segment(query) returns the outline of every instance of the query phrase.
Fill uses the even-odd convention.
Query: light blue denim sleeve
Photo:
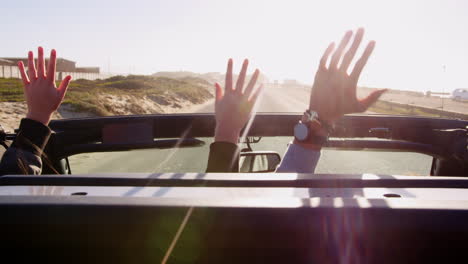
[[[315,169],[320,157],[321,153],[320,151],[303,148],[303,147],[297,144],[290,143],[280,164],[277,168],[275,172],[284,172],[307,173],[314,173]]]

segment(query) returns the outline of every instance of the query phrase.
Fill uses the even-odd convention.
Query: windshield
[[[138,150],[125,152],[81,154],[73,156],[69,158],[72,174],[107,173],[180,173],[205,172],[207,165],[205,159],[209,154],[209,145],[213,142],[213,138],[199,138],[206,142],[203,147],[183,149],[151,150]],[[328,149],[323,151],[314,173],[329,173],[360,174],[367,173],[387,175],[391,174],[416,176],[429,175],[433,157],[417,153],[393,153],[378,151],[347,151]],[[273,151],[284,154],[291,137],[269,137],[263,139],[251,147],[256,151]],[[345,160],[352,160],[353,162],[342,162]],[[243,163],[241,158],[240,162],[241,168]]]
[[[178,0],[174,1],[88,1],[68,2],[51,0],[39,1],[23,1],[3,3],[2,20],[12,22],[0,28],[0,33],[5,37],[0,54],[0,123],[7,132],[13,132],[28,112],[18,62],[26,63],[29,49],[35,52],[38,45],[44,47],[46,56],[52,48],[57,50],[56,82],[58,86],[69,74],[73,78],[61,105],[51,119],[182,113],[215,113],[215,82],[224,87],[226,78],[226,61],[231,57],[234,62],[234,73],[239,73],[243,59],[248,58],[250,63],[246,79],[250,80],[256,68],[260,70],[255,89],[262,85],[263,89],[253,113],[302,113],[313,105],[311,92],[321,57],[330,42],[339,43],[339,39],[346,30],[366,29],[362,43],[375,42],[375,47],[357,82],[356,97],[361,99],[380,89],[388,89],[377,101],[364,111],[363,115],[400,115],[468,119],[468,36],[466,32],[468,3],[462,0],[404,1],[337,1],[217,1],[213,0],[191,1]],[[401,153],[355,152],[326,150],[317,168],[317,172],[362,173],[368,171],[376,173],[423,175],[429,173],[432,157],[422,154],[411,157]],[[144,168],[138,165],[118,170],[135,172],[174,171],[182,172],[203,171],[206,166],[206,161],[181,167],[174,165],[184,158],[171,155],[173,150],[156,150],[161,157],[155,162],[163,166],[168,159],[174,164],[167,167]],[[71,166],[77,173],[102,172],[101,165],[92,171],[93,162],[102,154],[85,154],[71,157]],[[283,154],[291,138],[283,137],[279,143],[271,138],[265,138],[260,144],[265,151],[276,151]],[[356,155],[364,155],[358,159],[375,165],[371,168],[359,163],[343,167],[327,165],[327,159],[333,157],[338,163],[351,160]],[[381,157],[382,162],[397,164],[393,160],[401,159],[416,167],[389,167],[373,161],[371,157]],[[211,140],[206,137],[204,149],[176,150],[182,153],[194,151],[205,158]],[[357,56],[350,62],[349,75],[366,47],[364,43],[356,52]],[[104,154],[115,163],[126,159],[122,153]],[[234,74],[234,83],[239,75]]]

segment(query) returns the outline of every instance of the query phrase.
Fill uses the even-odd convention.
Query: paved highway
[[[70,157],[71,167],[73,174],[89,173],[122,172],[201,172],[205,171],[208,155],[209,145],[213,139],[205,138],[205,147],[163,150],[140,150],[124,152],[83,154]],[[407,175],[428,175],[432,159],[425,155],[412,153],[382,152],[323,150],[321,158],[316,170],[317,173],[349,173],[358,174],[365,173]],[[259,112],[301,112],[308,106],[308,91],[301,89],[290,89],[268,88],[265,92],[258,109]],[[254,150],[273,150],[283,155],[288,143],[292,138],[277,137],[275,138],[265,138],[259,143],[253,146]],[[202,113],[209,113],[214,111],[213,103],[209,102],[192,111]]]

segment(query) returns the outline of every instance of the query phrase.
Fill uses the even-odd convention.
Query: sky
[[[284,1],[238,0],[234,1],[218,0],[135,0],[130,1],[114,0],[109,1],[16,0],[2,2],[0,9],[0,57],[26,56],[28,50],[34,50],[41,44],[47,51],[55,47],[59,56],[77,62],[77,66],[99,66],[103,72],[142,74],[149,74],[160,71],[224,72],[228,58],[233,58],[238,69],[242,59],[249,58],[252,72],[257,67],[272,80],[294,79],[306,83],[312,83],[319,59],[330,42],[339,41],[346,30],[364,27],[366,31],[364,41],[376,40],[376,47],[361,77],[359,84],[364,86],[421,91],[451,91],[456,88],[468,87],[468,0],[393,0],[389,1],[367,0],[340,1],[336,0],[290,0]]]

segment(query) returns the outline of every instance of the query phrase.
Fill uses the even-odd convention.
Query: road
[[[73,174],[99,173],[144,172],[201,172],[205,170],[211,138],[205,138],[205,147],[163,150],[140,150],[123,152],[83,154],[70,157],[71,167]],[[406,175],[428,175],[432,159],[428,156],[414,153],[404,153],[352,151],[323,150],[321,158],[316,170],[317,173],[348,173],[359,174],[364,173]],[[308,91],[303,89],[283,89],[267,87],[258,109],[259,112],[302,112],[308,106]],[[265,138],[259,143],[253,146],[254,150],[273,150],[283,155],[291,137],[276,137],[274,138]],[[202,113],[212,113],[214,109],[213,102],[209,102],[191,111]]]

